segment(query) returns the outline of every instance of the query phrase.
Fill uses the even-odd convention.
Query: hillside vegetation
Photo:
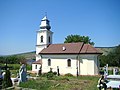
[[[115,49],[115,47],[95,47],[98,49],[102,52],[103,52],[103,55],[107,55]]]
[[[120,45],[117,46],[113,49],[114,50],[110,52],[106,55],[104,55],[100,56],[100,66],[102,66],[102,67],[106,65],[107,64],[110,66],[120,67]]]
[[[15,55],[17,56],[25,57],[27,59],[35,59],[35,51],[31,51],[33,52],[29,52],[18,54]]]

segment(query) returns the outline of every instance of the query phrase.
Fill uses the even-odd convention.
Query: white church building
[[[102,53],[98,50],[89,44],[84,44],[83,42],[75,43],[70,43],[56,44],[52,44],[52,38],[53,32],[49,29],[51,29],[50,23],[47,17],[45,16],[41,21],[40,28],[37,32],[37,37],[36,54],[36,60],[32,65],[32,71],[38,72],[37,71],[41,68],[39,67],[42,67],[42,73],[46,73],[50,71],[50,67],[51,68],[53,72],[57,72],[58,67],[60,75],[64,75],[65,74],[70,73],[74,75],[77,75],[77,72],[80,75],[98,75],[99,73],[99,58],[98,58]]]

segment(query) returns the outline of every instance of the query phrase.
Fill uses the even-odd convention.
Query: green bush
[[[108,70],[108,74],[111,75],[113,74],[113,70]]]
[[[6,70],[3,80],[2,87],[3,88],[11,87],[12,85],[12,81],[10,75],[11,77],[10,72],[9,70]]]
[[[45,77],[47,77],[48,80],[54,79],[54,78],[57,74],[57,72],[55,72],[49,71],[48,73],[44,73],[40,76]]]
[[[53,72],[54,75],[57,75],[57,72]]]
[[[32,70],[32,65],[27,65],[27,70]]]
[[[104,75],[104,70],[102,69],[99,71],[100,75]]]
[[[2,89],[2,83],[3,79],[1,77],[0,79],[0,90]]]
[[[120,71],[119,70],[118,75],[120,75]]]
[[[44,73],[40,76],[44,77],[47,77],[47,73]]]
[[[55,74],[51,71],[47,73],[47,79],[49,80],[53,79],[54,75]]]
[[[66,73],[68,74],[66,74],[64,75],[70,77],[73,76],[71,73]]]

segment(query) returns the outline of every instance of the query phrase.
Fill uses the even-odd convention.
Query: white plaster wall
[[[80,63],[80,75],[87,75],[87,59],[82,59]]]
[[[41,57],[39,54],[40,52],[41,51],[46,47],[42,46],[36,46],[36,61],[37,61],[42,58]]]
[[[36,55],[36,61],[40,60],[41,58],[41,56],[40,55]]]
[[[41,31],[37,31],[37,45],[43,45],[48,43],[46,41],[47,37],[47,32],[46,34],[47,30],[39,30]],[[43,42],[41,42],[41,36],[43,36]]]
[[[40,64],[32,64],[32,71],[33,71],[37,72],[39,69],[41,65]],[[37,65],[37,69],[35,68],[36,66]]]
[[[46,36],[47,40],[46,38],[47,41],[45,41],[49,44],[52,44],[52,38],[53,32],[47,30],[47,38]],[[49,40],[49,35],[50,37],[50,43]]]
[[[80,55],[81,59],[80,60],[80,74],[83,75],[98,75],[98,71],[97,60],[97,55]]]
[[[41,51],[46,47],[44,46],[39,46],[41,45],[37,46],[36,47],[36,54],[38,55],[40,52]]]
[[[48,30],[39,30],[41,31],[37,31],[37,45],[45,45],[48,44],[46,45],[51,44],[52,44],[52,36],[53,32]],[[43,36],[43,42],[41,42],[41,36]],[[49,37],[50,35],[51,41],[50,43],[49,42],[49,38],[48,40]]]
[[[45,73],[51,70],[49,69],[52,68],[52,70],[57,72],[57,66],[59,66],[59,70],[61,75],[68,73],[70,73],[74,75],[76,75],[77,71],[76,67],[77,67],[78,64],[78,70],[80,75],[98,75],[98,61],[97,57],[98,55],[89,54],[91,55],[84,54],[86,55],[79,55],[80,60],[78,62],[76,58],[78,56],[76,55],[42,55],[42,72]],[[71,59],[71,67],[68,67],[67,64],[67,60],[70,59]],[[32,69],[33,71],[37,71],[35,68],[35,64],[32,64]],[[51,66],[48,66],[48,59],[51,59]]]
[[[37,39],[36,52],[36,61],[42,58],[39,56],[39,54],[44,48],[47,48],[47,45],[52,43],[52,36],[53,32],[46,30],[40,30],[42,31],[37,31]],[[41,42],[41,36],[43,36],[43,42]],[[51,39],[50,41],[51,41],[49,44],[49,35]]]
[[[50,68],[52,68],[52,70],[57,72],[57,66],[59,66],[59,71],[61,75],[63,74],[70,73],[74,75],[76,75],[77,70],[76,69],[76,55],[42,55],[42,59],[43,57],[42,61],[43,65],[42,63],[42,72],[44,73],[50,71]],[[71,59],[71,67],[68,67],[67,64],[67,60],[70,59]],[[48,66],[48,59],[51,59],[51,66]]]

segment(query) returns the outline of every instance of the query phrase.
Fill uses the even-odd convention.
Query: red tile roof
[[[92,46],[88,44],[85,44],[81,42],[77,43],[71,43],[57,44],[51,44],[46,48],[42,50],[39,54],[89,54],[87,53],[92,54],[103,54],[101,52]]]
[[[86,54],[99,54],[97,53],[101,54],[103,53],[89,44],[84,44],[84,45],[80,53],[83,54],[81,53]]]
[[[42,60],[39,60],[32,63],[33,64],[42,64]]]

